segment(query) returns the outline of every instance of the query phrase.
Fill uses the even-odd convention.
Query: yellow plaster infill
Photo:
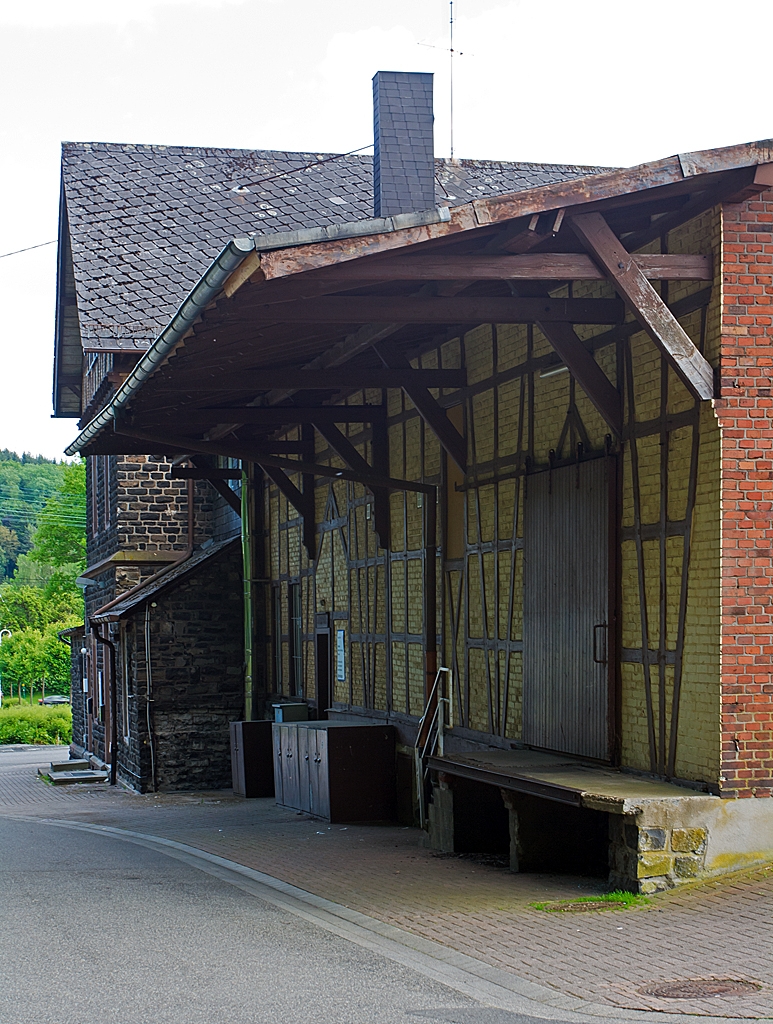
[[[686,799],[692,797],[707,799],[706,795],[675,784],[633,776],[616,770],[583,763],[565,755],[518,749],[510,751],[483,751],[431,758],[430,765],[439,771],[473,777],[473,773],[480,773],[480,781],[494,781],[502,787],[609,813],[634,814],[639,812],[641,800]]]

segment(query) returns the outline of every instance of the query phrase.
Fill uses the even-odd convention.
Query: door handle
[[[593,626],[593,657],[594,663],[605,665],[607,664],[607,622],[597,624]],[[602,656],[599,658],[599,630],[603,630]]]

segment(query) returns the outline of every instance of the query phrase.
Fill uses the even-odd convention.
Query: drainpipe
[[[118,751],[117,740],[118,736],[117,723],[117,661],[115,644],[108,638],[100,634],[92,619],[89,619],[89,627],[98,641],[109,649],[110,676],[111,740],[110,785],[115,787],[117,779],[117,767]]]
[[[253,582],[254,561],[253,554],[253,491],[250,470],[243,467],[241,493],[241,534],[243,565],[243,606],[244,628],[244,716],[246,721],[252,721],[254,716],[253,697],[254,673],[254,605]]]

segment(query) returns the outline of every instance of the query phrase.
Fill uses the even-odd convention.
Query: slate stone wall
[[[168,593],[157,596],[150,604],[150,674],[146,655],[144,606],[126,621],[118,672],[128,672],[130,736],[119,738],[119,774],[124,782],[141,790],[215,789],[231,787],[229,723],[243,715],[243,647],[241,553],[238,543],[225,550]],[[119,684],[119,717],[123,712],[124,692]],[[150,699],[150,731],[148,727],[148,695]]]

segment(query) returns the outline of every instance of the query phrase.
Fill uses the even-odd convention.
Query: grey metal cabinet
[[[274,723],[273,728],[276,797],[278,804],[300,810],[332,822],[353,821],[393,820],[396,812],[395,743],[393,727],[342,722],[319,721],[304,723]]]

